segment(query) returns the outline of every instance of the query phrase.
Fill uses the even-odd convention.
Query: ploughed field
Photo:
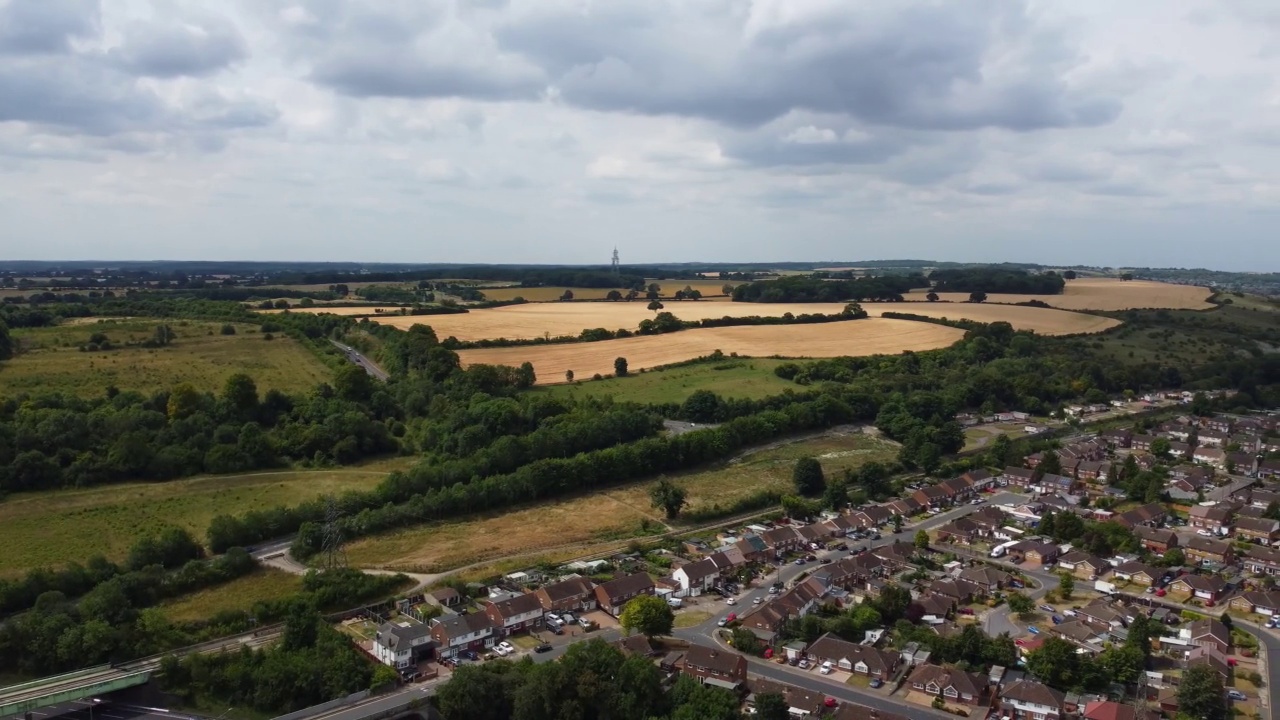
[[[569,303],[530,304],[479,310],[454,315],[374,317],[374,321],[405,329],[416,324],[431,325],[441,339],[452,336],[464,341],[501,338],[530,339],[547,336],[577,335],[584,329],[596,328],[636,330],[642,320],[654,318],[655,313],[647,309],[647,302],[637,300],[631,302]],[[873,317],[888,312],[912,313],[936,318],[967,319],[982,322],[1007,321],[1018,329],[1032,330],[1042,334],[1055,335],[1099,332],[1119,324],[1112,319],[1061,310],[1005,305],[918,302],[914,303],[863,303],[862,307]],[[712,303],[704,301],[664,302],[664,310],[683,320],[695,320],[750,316],[782,316],[786,314],[838,314],[845,308],[843,303]],[[815,330],[814,336],[820,337],[822,325],[796,326]],[[889,347],[877,352],[898,352]]]
[[[988,302],[1011,303],[1040,300],[1055,308],[1073,310],[1176,309],[1201,310],[1215,307],[1207,301],[1212,291],[1202,287],[1141,280],[1125,281],[1114,278],[1079,278],[1067,281],[1063,295],[989,294]],[[961,302],[968,300],[968,293],[939,293],[939,300]],[[912,291],[910,299],[922,299],[928,290]]]
[[[963,338],[963,330],[930,323],[878,318],[869,319],[807,325],[745,326],[696,329],[661,335],[634,337],[607,341],[466,350],[458,352],[463,365],[492,364],[517,366],[526,361],[532,362],[540,384],[563,382],[567,371],[572,371],[577,379],[589,379],[595,374],[613,374],[615,358],[626,357],[630,372],[674,363],[710,354],[716,351],[756,357],[779,356],[811,358],[892,354],[906,350],[923,351],[945,347]]]

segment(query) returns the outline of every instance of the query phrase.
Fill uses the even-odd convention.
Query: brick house
[[[509,599],[495,602],[487,601],[483,602],[484,611],[494,625],[497,635],[501,637],[524,631],[535,631],[541,627],[544,612],[540,601],[536,593],[527,593]]]
[[[907,682],[914,690],[942,698],[948,702],[972,705],[985,705],[988,699],[988,685],[986,679],[955,668],[950,668],[926,663],[919,666],[912,672]]]
[[[1239,536],[1269,544],[1280,537],[1280,521],[1266,518],[1238,517],[1235,522],[1234,531]]]
[[[1161,503],[1150,503],[1113,516],[1112,520],[1132,529],[1142,526],[1155,527],[1167,517],[1167,509]]]
[[[1155,528],[1144,526],[1138,526],[1133,528],[1135,534],[1147,550],[1158,554],[1162,554],[1170,549],[1178,546],[1178,537],[1172,530]]]
[[[1262,575],[1280,575],[1280,550],[1264,547],[1250,547],[1242,560],[1242,564],[1247,572]]]
[[[1022,488],[1028,488],[1032,483],[1034,471],[1026,468],[1009,466],[1005,468],[999,478],[1001,486],[1010,486]]]
[[[964,569],[958,576],[982,589],[983,594],[989,595],[1006,587],[1013,578],[1010,574],[996,568],[983,564]]]
[[[493,645],[495,628],[487,614],[478,612],[460,615],[448,615],[435,618],[430,621],[432,638],[438,643],[440,658],[450,658],[456,656],[461,650],[473,650],[480,651]]]
[[[595,610],[597,604],[594,592],[594,585],[588,578],[576,576],[540,588],[535,592],[544,611],[557,613]]]
[[[1179,631],[1179,637],[1194,646],[1201,647],[1212,647],[1224,654],[1230,652],[1231,642],[1230,632],[1224,624],[1217,620],[1211,618],[1194,621]]]
[[[761,537],[769,551],[778,556],[794,551],[800,546],[801,538],[792,526],[783,526],[766,531]]]
[[[1150,435],[1133,435],[1130,440],[1130,446],[1134,451],[1147,452],[1151,451],[1152,445],[1157,438]]]
[[[1078,579],[1087,580],[1093,580],[1103,573],[1108,568],[1108,564],[1102,559],[1080,551],[1073,550],[1061,556],[1058,560],[1058,567],[1071,573]]]
[[[1215,575],[1208,576],[1195,574],[1186,574],[1175,579],[1169,586],[1170,592],[1185,594],[1198,599],[1216,602],[1226,588],[1226,583],[1219,577]]]
[[[1201,563],[1208,561],[1227,565],[1233,563],[1235,555],[1230,543],[1197,536],[1189,539],[1184,549],[1184,553],[1187,559],[1194,562]]]
[[[1165,571],[1157,569],[1137,561],[1129,561],[1114,568],[1114,575],[1115,579],[1126,581],[1145,586],[1153,585],[1156,581],[1164,576]]]
[[[1280,613],[1280,591],[1247,591],[1229,600],[1229,607],[1233,610],[1246,613],[1255,613],[1270,616]]]
[[[1217,505],[1195,505],[1190,508],[1188,524],[1193,528],[1204,529],[1217,533],[1222,529],[1230,526],[1233,512],[1229,506]]]
[[[922,507],[943,507],[951,504],[954,496],[939,484],[925,486],[915,491],[911,497],[914,500]]]
[[[653,595],[655,591],[655,584],[647,573],[636,573],[631,575],[623,576],[599,585],[595,589],[595,596],[599,607],[610,615],[616,617],[620,614],[627,601],[643,594]]]
[[[1123,429],[1113,429],[1104,431],[1099,434],[1099,438],[1111,446],[1117,448],[1130,448],[1134,435],[1131,430]]]
[[[693,643],[684,654],[681,672],[695,679],[701,683],[736,691],[742,687],[747,679],[747,660],[743,655]]]
[[[1042,566],[1053,565],[1061,554],[1060,548],[1056,545],[1029,540],[1024,540],[1010,547],[1009,552],[1014,555],[1022,558],[1022,562],[1036,563]]]
[[[397,669],[407,668],[424,658],[429,658],[435,648],[430,625],[425,624],[401,625],[386,623],[378,628],[372,648],[374,656],[384,664]]]
[[[901,662],[900,654],[882,651],[874,647],[846,641],[830,633],[826,633],[809,645],[806,651],[810,659],[818,663],[831,662],[837,669],[887,681],[891,678]]]

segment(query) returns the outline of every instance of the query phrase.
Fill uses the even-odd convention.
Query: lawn
[[[326,494],[373,488],[392,468],[405,466],[410,460],[399,458],[366,466],[336,470],[263,472],[223,476],[207,476],[161,483],[135,483],[17,495],[0,504],[0,577],[12,576],[36,567],[56,567],[72,561],[82,562],[96,554],[105,554],[109,559],[121,560],[136,540],[168,524],[186,528],[201,542],[211,519],[218,514],[238,514],[282,505],[289,506]]]
[[[177,336],[167,347],[147,348],[136,345],[151,337],[160,319],[103,319],[99,321],[70,323],[48,328],[16,329],[11,332],[23,351],[4,364],[0,376],[0,396],[26,392],[67,392],[84,396],[100,396],[108,386],[149,393],[187,382],[202,390],[218,391],[230,375],[244,371],[255,379],[260,393],[273,389],[289,392],[307,391],[329,378],[330,371],[311,351],[289,337],[277,335],[269,342],[253,325],[235,324],[236,335],[221,335],[222,324],[176,320],[167,321]],[[104,334],[118,349],[87,352],[80,350],[94,333]]]
[[[779,365],[790,361],[777,359],[726,358],[718,361],[705,361],[697,364],[639,373],[625,377],[550,386],[538,391],[558,396],[579,398],[613,396],[615,400],[644,403],[681,403],[696,390],[708,390],[727,398],[757,399],[777,395],[788,389],[795,390],[802,388],[775,375],[773,371]]]
[[[697,626],[707,621],[712,617],[712,613],[707,611],[695,611],[691,610],[675,614],[674,622],[673,624],[675,628],[688,628]]]
[[[294,594],[301,590],[302,577],[274,568],[262,568],[250,574],[227,583],[193,593],[162,603],[160,609],[170,621],[177,622],[206,620],[224,611],[249,610],[256,602],[274,600]]]

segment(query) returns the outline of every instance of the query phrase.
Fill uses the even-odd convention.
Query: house
[[[1076,620],[1088,625],[1096,631],[1109,632],[1124,625],[1125,613],[1105,598],[1100,598],[1076,610]]]
[[[763,679],[757,678],[747,681],[750,691],[745,700],[749,713],[754,715],[756,699],[762,694],[777,694],[783,697],[790,717],[797,718],[822,715],[828,710],[825,694]],[[894,716],[880,716],[886,719]]]
[[[1039,480],[1038,485],[1043,493],[1052,493],[1068,495],[1073,494],[1079,489],[1080,485],[1079,481],[1074,477],[1069,475],[1045,474]]]
[[[541,587],[535,593],[545,613],[550,612],[559,613],[595,610],[597,604],[594,592],[594,584],[587,578],[580,576],[575,576]]]
[[[654,657],[659,653],[652,645],[647,637],[642,634],[636,634],[612,642],[609,644],[618,649],[626,656]]]
[[[1166,509],[1161,503],[1150,503],[1113,516],[1112,520],[1132,529],[1141,526],[1154,527],[1164,520],[1168,514]]]
[[[907,716],[861,705],[846,702],[841,704],[829,720],[910,720]]]
[[[1280,502],[1280,493],[1273,490],[1265,489],[1253,489],[1252,491],[1246,490],[1249,494],[1250,504],[1265,510],[1274,502]]]
[[[1262,575],[1275,575],[1280,574],[1280,550],[1264,547],[1250,547],[1242,560],[1242,564],[1247,572]]]
[[[1034,471],[1030,469],[1018,467],[1006,467],[999,478],[1000,485],[1027,488],[1031,485]]]
[[[442,588],[427,595],[442,607],[451,608],[462,604],[463,600],[462,594],[457,590],[453,588]]]
[[[1272,478],[1280,476],[1280,460],[1264,460],[1259,463],[1255,475],[1260,478]]]
[[[1271,616],[1280,613],[1280,591],[1247,591],[1233,598],[1229,603],[1230,609],[1242,612]]]
[[[672,577],[677,583],[679,587],[678,595],[682,597],[689,596],[698,596],[707,591],[715,585],[720,576],[720,570],[716,565],[715,561],[708,557],[679,567],[672,573]]]
[[[950,616],[957,604],[955,599],[943,595],[930,593],[923,595],[914,602],[919,607],[926,621],[930,618],[940,621]]]
[[[1172,530],[1149,527],[1140,525],[1133,528],[1134,533],[1146,549],[1154,553],[1161,554],[1178,545],[1178,537]]]
[[[893,543],[874,548],[871,553],[876,557],[891,565],[901,568],[914,568],[917,549],[914,544],[898,541]]]
[[[736,691],[746,682],[748,665],[745,657],[738,653],[693,643],[685,653],[681,670],[683,674],[693,677],[701,683]]]
[[[1193,451],[1193,449],[1187,442],[1169,442],[1169,455],[1173,457],[1184,458],[1190,458]]]
[[[771,558],[771,554],[763,539],[758,535],[753,533],[745,535],[734,544],[734,548],[742,555],[747,562],[764,562]]]
[[[595,589],[596,601],[600,608],[612,616],[617,617],[621,612],[627,601],[642,594],[655,594],[655,584],[648,574],[642,572],[617,578],[599,585]]]
[[[473,613],[441,616],[430,620],[431,635],[438,645],[440,658],[450,658],[456,656],[461,650],[482,650],[493,645],[495,641],[495,627],[486,613]]]
[[[1210,431],[1226,434],[1230,433],[1233,427],[1233,420],[1225,416],[1215,416],[1201,421],[1204,428]]]
[[[906,518],[921,512],[923,506],[912,497],[904,497],[895,499],[885,504],[885,507],[894,515]]]
[[[786,609],[772,602],[768,602],[749,614],[741,621],[744,626],[766,642],[770,642],[782,628],[784,624],[791,615]]]
[[[1203,600],[1216,601],[1226,588],[1226,582],[1216,575],[1207,576],[1194,574],[1185,574],[1174,580],[1169,586],[1171,592],[1185,594]]]
[[[1179,637],[1194,646],[1207,646],[1216,648],[1220,652],[1224,654],[1229,652],[1231,644],[1229,631],[1224,624],[1215,619],[1209,618],[1194,621],[1179,631]]]
[[[1110,446],[1116,448],[1130,448],[1134,435],[1131,430],[1123,429],[1113,429],[1104,431],[1099,434],[1099,439],[1106,443]]]
[[[1184,554],[1187,559],[1197,563],[1212,562],[1228,565],[1234,561],[1234,552],[1230,543],[1194,535],[1188,540],[1184,549]]]
[[[938,484],[924,486],[917,490],[912,494],[911,498],[923,508],[943,507],[952,503],[953,496],[947,489]]]
[[[1081,715],[1084,720],[1159,720],[1159,713],[1148,710],[1140,714],[1137,708],[1129,703],[1123,703],[1107,700],[1087,702],[1084,706]]]
[[[1202,446],[1209,446],[1215,448],[1221,448],[1230,443],[1231,435],[1227,432],[1209,429],[1206,429],[1199,432],[1197,436],[1198,443]]]
[[[1109,629],[1100,630],[1096,627],[1081,620],[1069,619],[1061,623],[1046,628],[1051,634],[1095,653],[1100,649],[1097,645],[1101,639],[1100,635],[1104,632],[1109,632]]]
[[[928,587],[928,593],[950,599],[957,605],[969,604],[974,598],[984,594],[982,587],[966,580],[960,579],[943,578],[933,581]]]
[[[1077,468],[1077,476],[1081,481],[1105,483],[1109,478],[1111,470],[1111,464],[1106,461],[1091,461],[1082,461]]]
[[[1071,573],[1077,578],[1085,580],[1093,580],[1103,573],[1109,566],[1104,560],[1080,551],[1073,550],[1061,556],[1058,560],[1058,567]]]
[[[986,679],[955,668],[951,668],[930,664],[922,664],[917,667],[906,681],[914,690],[942,698],[947,702],[975,705],[986,704],[988,689]]]
[[[1236,519],[1234,529],[1235,533],[1239,536],[1269,544],[1280,537],[1280,521],[1264,518],[1241,517]]]
[[[1198,505],[1190,507],[1188,523],[1192,528],[1206,529],[1218,534],[1221,529],[1229,527],[1233,514],[1233,510],[1230,506],[1218,505]]]
[[[1010,574],[985,564],[981,564],[963,570],[960,574],[960,578],[980,588],[983,594],[989,595],[1007,586],[1012,579]]]
[[[436,646],[432,636],[431,626],[422,623],[404,624],[385,623],[378,628],[373,645],[373,653],[376,659],[389,666],[398,669],[404,669],[414,665],[422,659],[430,657]]]
[[[1064,714],[1065,693],[1033,680],[1023,679],[1014,682],[1000,692],[1000,703],[1004,716],[1017,720],[1056,720]]]
[[[975,511],[963,517],[976,526],[978,537],[993,537],[998,530],[1008,523],[1008,519],[1004,512],[991,506],[984,506]]]
[[[838,669],[888,681],[902,662],[899,653],[886,652],[869,645],[862,645],[846,641],[830,633],[826,633],[809,645],[806,651],[811,660],[817,663],[830,662]]]
[[[1010,547],[1008,552],[1016,557],[1020,557],[1022,562],[1027,562],[1037,564],[1041,566],[1052,565],[1058,558],[1061,553],[1059,546],[1048,543],[1044,543],[1032,540],[1024,540]]]
[[[980,527],[969,518],[963,516],[935,530],[938,543],[952,543],[964,545],[969,545],[979,536]]]
[[[1186,654],[1187,667],[1192,667],[1200,665],[1206,665],[1218,673],[1224,682],[1232,677],[1232,667],[1225,654],[1214,645],[1210,644],[1195,647]]]
[[[764,532],[761,537],[768,549],[776,556],[781,556],[798,548],[801,541],[800,537],[794,528],[790,526],[782,526]]]
[[[893,517],[894,513],[884,506],[878,505],[872,505],[858,509],[849,516],[858,527],[865,528],[872,528],[879,527],[890,521]]]
[[[838,515],[822,522],[831,537],[844,537],[849,533],[857,529],[858,525],[850,515]]]
[[[524,631],[536,630],[541,627],[544,612],[540,601],[536,593],[527,593],[512,598],[495,602],[487,601],[483,603],[484,611],[494,625],[500,637]]]
[[[965,473],[960,477],[967,481],[973,490],[979,491],[997,486],[997,478],[993,476],[985,469],[977,469]]]
[[[1134,583],[1139,585],[1150,586],[1165,575],[1166,572],[1137,561],[1129,561],[1116,566],[1114,570],[1115,579]]]
[[[1130,448],[1135,451],[1146,452],[1150,452],[1153,444],[1157,437],[1149,435],[1133,435],[1130,439]]]

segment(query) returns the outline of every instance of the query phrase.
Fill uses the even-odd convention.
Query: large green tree
[[[822,494],[825,488],[825,479],[821,465],[815,458],[805,457],[797,460],[793,469],[793,483],[799,495],[806,497],[814,497]]]
[[[653,507],[662,509],[669,520],[675,519],[686,503],[686,493],[683,487],[662,476],[650,490],[649,494]]]
[[[1194,718],[1198,720],[1224,720],[1227,716],[1227,708],[1224,688],[1221,677],[1210,665],[1200,664],[1186,668],[1182,675],[1177,692],[1179,718]]]
[[[650,637],[670,634],[674,623],[674,614],[668,603],[664,599],[651,595],[641,595],[627,602],[619,616],[619,624],[629,633],[635,631]]]
[[[2,321],[0,321],[0,360],[6,360],[11,358],[14,353],[14,344],[10,335],[8,326]]]

